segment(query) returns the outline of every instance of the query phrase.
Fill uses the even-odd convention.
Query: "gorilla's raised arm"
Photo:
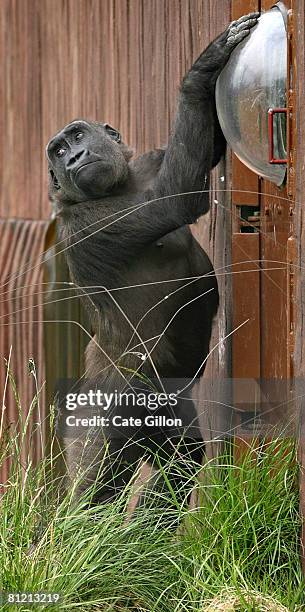
[[[226,31],[210,44],[195,62],[182,81],[177,114],[172,137],[165,154],[161,168],[153,188],[155,197],[178,193],[208,189],[209,185],[209,172],[225,152],[225,141],[218,123],[215,106],[215,90],[216,80],[236,45],[244,39],[249,33],[251,28],[257,23],[259,13],[252,13],[230,24]],[[206,192],[202,196],[176,200],[176,206],[181,208],[185,223],[190,223],[209,209],[209,196]]]

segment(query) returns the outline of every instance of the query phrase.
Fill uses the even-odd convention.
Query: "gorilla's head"
[[[119,132],[106,123],[100,123],[82,120],[75,120],[67,125],[50,140],[46,148],[46,152],[49,166],[50,188],[50,196],[59,200],[73,203],[91,200],[105,196],[118,186],[126,181],[128,176],[128,162],[132,155],[132,151],[123,143]]]

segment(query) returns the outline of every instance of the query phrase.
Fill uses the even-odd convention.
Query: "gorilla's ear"
[[[120,132],[107,123],[103,124],[103,125],[108,135],[115,141],[120,144],[121,142],[122,141]]]
[[[127,144],[123,143],[121,145],[121,150],[123,154],[126,161],[129,162],[133,156],[134,154],[134,150],[126,145]]]
[[[60,185],[56,176],[52,169],[49,168],[49,177],[51,186],[56,190],[60,190]]]
[[[108,135],[116,142],[121,145],[121,149],[124,156],[127,162],[129,162],[132,157],[133,157],[134,153],[133,149],[132,149],[125,144],[122,140],[120,132],[107,123],[104,123],[103,126],[105,129]]]

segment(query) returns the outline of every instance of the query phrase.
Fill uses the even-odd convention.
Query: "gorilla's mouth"
[[[105,183],[105,176],[107,176],[106,167],[109,168],[109,164],[102,160],[97,160],[95,159],[82,164],[76,169],[72,179],[75,185],[85,193],[91,196],[98,196],[104,193]]]
[[[75,176],[76,177],[80,171],[84,168],[85,168],[90,165],[98,163],[101,163],[101,160],[93,160],[83,164],[77,168]]]
[[[97,160],[95,159],[82,164],[74,171],[72,176],[72,180],[77,187],[83,189],[85,188],[88,189],[88,184],[92,184],[97,181],[99,182],[101,177],[101,173],[99,168],[95,168],[97,164],[101,164],[101,160]]]

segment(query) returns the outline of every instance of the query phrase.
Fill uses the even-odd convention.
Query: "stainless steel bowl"
[[[216,89],[216,105],[220,124],[227,141],[234,152],[244,164],[259,175],[279,185],[284,182],[286,171],[286,112],[287,48],[286,19],[287,12],[281,1],[269,11],[261,15],[257,24],[250,34],[233,52],[227,64],[217,80]]]

